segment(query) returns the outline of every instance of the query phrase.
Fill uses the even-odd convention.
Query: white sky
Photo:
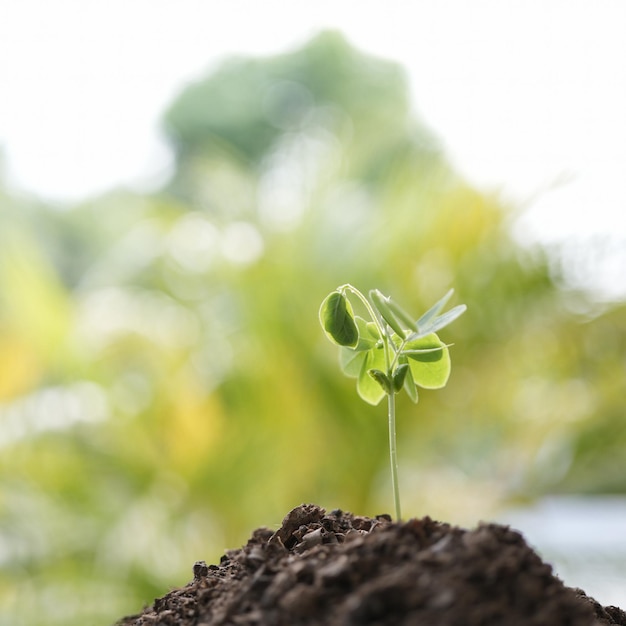
[[[4,173],[12,185],[54,200],[75,200],[122,183],[151,184],[167,171],[168,153],[158,137],[158,118],[180,89],[232,53],[273,54],[300,45],[322,28],[338,28],[360,49],[401,62],[408,70],[417,110],[444,142],[456,167],[477,185],[501,189],[505,195],[530,205],[519,229],[520,237],[551,243],[568,243],[571,255],[579,242],[594,237],[602,250],[577,278],[594,282],[606,294],[626,295],[626,2],[622,0],[333,0],[304,1],[294,0],[106,0],[0,0],[0,144],[4,153]]]

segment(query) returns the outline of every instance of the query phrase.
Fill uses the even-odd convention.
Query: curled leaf
[[[390,299],[382,294],[379,290],[375,289],[370,291],[369,296],[372,303],[383,319],[395,333],[403,339],[406,339],[407,335],[407,329],[404,327],[405,325],[398,317],[390,304]]]
[[[320,323],[326,334],[331,341],[339,346],[356,347],[359,341],[359,332],[350,303],[345,295],[338,291],[333,291],[325,298],[320,307],[319,314]]]
[[[412,318],[410,314],[407,312],[390,297],[388,297],[387,302],[388,306],[398,321],[403,324],[403,327],[410,330],[415,331],[417,330],[417,325],[416,321]]]
[[[375,322],[371,321],[373,322],[368,322],[366,325],[366,329],[369,334],[373,338],[377,341],[381,339],[381,338],[380,332],[378,326]]]
[[[379,384],[385,393],[390,395],[393,391],[393,383],[385,373],[380,370],[376,369],[369,369],[367,373],[373,379]]]
[[[372,334],[378,330],[373,331],[370,327],[371,323],[358,316],[355,316],[355,320],[359,336],[357,344],[353,349],[357,351],[362,351],[371,349],[376,346],[377,343],[380,338],[380,334]],[[375,323],[373,327],[376,327]]]
[[[393,390],[396,394],[402,389],[409,367],[407,363],[405,363],[398,366],[395,371],[392,378],[393,386]]]

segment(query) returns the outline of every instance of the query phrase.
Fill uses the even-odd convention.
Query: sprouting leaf
[[[436,389],[444,387],[448,380],[451,369],[451,363],[448,348],[435,333],[423,337],[411,340],[406,343],[402,353],[407,358],[412,377],[415,384],[425,389]]]
[[[319,316],[321,324],[326,334],[331,341],[339,346],[356,347],[359,340],[359,333],[350,302],[344,294],[338,291],[333,291],[325,298],[320,307]]]
[[[394,393],[398,393],[402,389],[409,367],[407,363],[405,363],[398,366],[395,371],[393,375],[392,383]]]
[[[411,317],[409,313],[407,312],[390,297],[387,298],[387,303],[394,315],[404,326],[406,328],[413,331],[417,331],[417,325],[415,319]]]
[[[380,338],[376,325],[373,323],[374,329],[371,328],[371,323],[358,316],[355,316],[355,320],[359,336],[358,343],[353,349],[357,351],[369,350],[375,346]]]
[[[376,309],[380,314],[386,323],[390,326],[393,331],[403,339],[407,339],[407,329],[403,326],[403,322],[397,317],[390,305],[390,299],[382,294],[379,290],[376,289],[369,292],[369,296],[372,303]],[[411,323],[407,328],[414,328],[414,323]]]
[[[390,394],[393,393],[393,384],[389,377],[382,371],[377,369],[369,369],[367,373],[372,378],[377,382],[386,394]]]
[[[374,322],[368,322],[366,325],[366,329],[369,334],[377,341],[381,339],[380,331],[379,330],[378,325]]]

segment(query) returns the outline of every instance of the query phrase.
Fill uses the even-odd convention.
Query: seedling
[[[467,309],[461,303],[445,313],[441,313],[454,291],[448,293],[416,321],[394,301],[377,290],[370,291],[368,299],[351,284],[345,284],[330,293],[322,302],[319,313],[321,324],[329,340],[340,347],[340,366],[346,375],[357,379],[357,391],[361,398],[370,404],[377,406],[386,394],[388,402],[389,443],[392,485],[396,518],[401,518],[397,463],[396,436],[395,395],[404,389],[413,402],[418,402],[418,387],[426,389],[438,389],[446,386],[451,370],[449,346],[441,341],[436,332],[451,323]],[[370,320],[354,314],[350,296],[359,301]]]

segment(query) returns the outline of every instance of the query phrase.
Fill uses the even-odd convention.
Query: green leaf
[[[361,353],[366,355],[360,372],[357,381],[357,392],[362,399],[370,404],[375,405],[379,404],[382,399],[386,394],[381,386],[369,373],[370,370],[377,370],[384,371],[386,368],[383,348],[375,348],[367,352]]]
[[[393,375],[393,390],[396,394],[402,389],[409,367],[407,363],[403,363],[398,366],[395,371]]]
[[[367,331],[371,336],[373,338],[377,341],[381,339],[381,337],[378,325],[374,322],[367,322],[366,325],[366,329]]]
[[[373,323],[376,334],[372,334],[373,330],[370,326],[373,322],[368,322],[359,316],[355,316],[355,320],[359,336],[358,343],[353,349],[357,351],[369,350],[375,347],[380,337],[375,324]]]
[[[403,324],[405,328],[413,331],[417,331],[417,324],[413,317],[407,312],[390,297],[387,298],[387,303],[392,312],[398,321]]]
[[[393,391],[393,383],[385,373],[380,370],[376,369],[369,369],[367,373],[372,378],[377,382],[386,394],[391,394]]]
[[[320,323],[326,334],[331,341],[339,346],[356,347],[359,340],[359,333],[350,302],[348,300],[344,294],[338,291],[333,291],[325,298],[320,307],[319,314]]]
[[[361,372],[362,368],[367,356],[367,351],[357,351],[354,349],[343,347],[340,351],[340,366],[343,373],[347,376],[353,378],[358,378]]]
[[[463,304],[462,304],[455,307],[449,311],[435,318],[424,328],[420,329],[420,332],[413,338],[423,337],[439,330],[448,325],[466,311],[467,307]]]
[[[417,333],[411,334],[410,339],[415,339],[424,337],[439,330],[448,325],[465,312],[467,308],[464,304],[458,305],[449,311],[441,315],[439,313],[447,303],[455,290],[452,289],[420,318],[417,322]]]
[[[408,335],[405,325],[396,315],[390,305],[391,299],[383,295],[379,290],[376,289],[369,292],[369,296],[372,303],[384,320],[391,328],[391,329],[403,339],[406,339]],[[408,328],[414,328],[414,324],[412,321]]]
[[[426,328],[431,321],[431,320],[435,318],[444,307],[447,303],[453,294],[455,290],[451,289],[442,298],[425,313],[418,319],[417,323],[418,331],[421,332],[423,328]]]
[[[432,333],[424,337],[407,341],[401,355],[407,357],[409,366],[414,383],[419,386],[428,389],[436,389],[444,387],[448,380],[451,369],[451,364],[448,347],[440,340],[436,334]]]

